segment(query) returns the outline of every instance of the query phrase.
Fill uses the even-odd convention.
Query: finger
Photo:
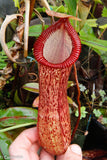
[[[10,159],[11,160],[39,160],[39,158],[36,152],[34,152],[36,153],[31,155],[28,151],[24,149],[20,149],[15,152],[15,151],[10,149],[9,151]]]
[[[15,149],[16,148],[20,148],[27,149],[28,150],[32,145],[32,144],[37,142],[38,141],[38,137],[37,128],[35,127],[33,128],[31,128],[23,131],[13,142],[11,146]]]
[[[37,142],[38,138],[37,132],[37,128],[35,127],[36,128],[31,128],[24,131],[16,138],[10,146],[9,149],[10,159],[13,160],[21,159],[25,160],[29,160],[30,155],[31,157],[30,150],[32,151],[33,154],[35,149],[35,156],[33,157],[36,157],[32,159],[35,160],[39,160],[37,153],[39,146]]]
[[[47,152],[43,149],[42,150],[40,154],[40,160],[54,160],[54,156]]]
[[[37,151],[38,151],[40,147],[35,144],[34,143],[30,149],[29,148],[30,159],[28,160],[39,160],[39,155],[38,157]]]
[[[65,153],[57,157],[57,160],[82,160],[82,152],[80,147],[76,144],[71,144],[73,145],[70,145]]]

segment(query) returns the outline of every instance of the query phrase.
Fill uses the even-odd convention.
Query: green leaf
[[[80,90],[80,91],[84,92],[86,89],[86,88],[83,84],[79,84]]]
[[[70,14],[74,16],[76,16],[76,4],[77,6],[76,0],[64,0],[65,3],[68,8],[69,15]]]
[[[16,125],[2,129],[0,129],[0,133],[2,133],[12,130],[22,128],[27,126],[31,126],[37,124],[34,122],[30,122],[28,123],[24,123]]]
[[[105,97],[102,97],[102,102],[105,103],[103,102],[107,101],[107,96],[103,96]]]
[[[89,19],[85,22],[91,27],[98,27],[102,29],[103,29],[107,28],[107,23],[105,22],[106,23],[102,22],[104,23],[99,23],[100,21],[100,19]],[[102,16],[101,18],[103,18]]]
[[[4,127],[16,125],[20,124],[25,123],[35,122],[36,125],[37,119],[37,110],[35,109],[30,108],[26,107],[13,107],[15,108],[11,108],[0,110],[0,127]]]
[[[103,108],[99,107],[99,109],[100,111],[103,116],[103,117],[107,117],[107,109],[105,108]]]
[[[96,22],[98,25],[99,26],[107,25],[107,17],[101,17],[99,18],[98,18]]]
[[[39,37],[42,32],[42,25],[32,25],[34,26],[30,26],[29,29],[29,36]],[[48,25],[43,26],[46,28],[44,29],[48,28]]]
[[[99,109],[94,109],[93,112],[94,113],[96,117],[100,117],[102,114]]]
[[[11,41],[7,43],[8,48],[10,49],[15,43],[14,41]],[[0,53],[0,56],[4,56],[4,58],[8,58],[7,57],[3,49]]]
[[[103,124],[107,125],[107,117],[103,117],[102,122]]]
[[[87,25],[91,27],[97,27],[99,25],[96,23],[97,19],[87,19],[86,22]]]
[[[102,17],[107,17],[107,8],[105,7],[104,6],[102,13]]]
[[[39,84],[37,83],[26,83],[25,86],[24,84],[22,88],[28,91],[35,93],[39,93]]]
[[[14,96],[14,102],[18,105],[22,105],[22,101],[20,99],[18,94],[18,90],[16,90]]]
[[[78,108],[77,104],[68,96],[67,97],[68,103],[72,105],[76,108]]]
[[[89,92],[89,89],[86,89],[85,92],[86,96]]]
[[[95,3],[99,3],[102,4],[102,1],[100,0],[94,0]]]
[[[16,5],[14,6],[19,8],[20,7],[19,4],[19,0],[13,0],[15,4]]]
[[[67,88],[72,87],[75,85],[73,81],[68,81],[68,83]]]
[[[3,49],[0,53],[0,69],[3,69],[6,65],[7,63],[4,61],[7,59],[7,55],[5,53]],[[15,42],[13,41],[11,41],[7,43],[8,48],[12,47],[13,46]]]
[[[66,8],[62,5],[58,7],[57,7],[55,11],[55,12],[66,13],[67,12],[67,8]]]
[[[90,35],[96,38],[92,28],[88,23],[85,23],[83,28],[81,29],[79,33],[81,37],[82,35],[83,37],[87,35],[87,36]]]
[[[80,119],[85,118],[87,113],[89,112],[86,111],[86,107],[84,106],[82,106],[81,109],[81,115]],[[75,116],[78,117],[79,116],[78,109],[77,109],[75,113]]]
[[[91,97],[94,101],[96,98],[95,94],[92,94]]]
[[[2,70],[4,67],[6,67],[6,64],[8,63],[4,62],[5,61],[5,58],[3,56],[2,57],[0,56],[0,70]],[[6,59],[7,59],[7,56]],[[2,59],[3,58],[3,59]]]
[[[102,60],[104,64],[107,64],[107,51],[100,50],[95,48],[93,48],[94,51],[100,55]]]
[[[42,7],[39,7],[35,9],[39,12],[43,12],[41,13],[46,12],[46,8],[44,7],[40,8]]]
[[[0,133],[0,159],[2,160],[6,159],[4,160],[8,159],[9,160],[10,159],[9,152],[8,153],[9,146],[12,142],[12,139],[8,137],[10,136],[6,133]]]
[[[91,27],[86,23],[83,28],[79,33],[80,35],[81,43],[86,45],[90,47],[93,47],[93,49],[101,50],[107,52],[107,40],[103,40],[96,38],[94,33],[92,27]]]
[[[100,89],[99,92],[100,96],[103,97],[107,94],[106,93],[105,91]]]
[[[102,40],[95,38],[94,37],[90,35],[85,35],[87,36],[80,36],[81,42],[81,43],[90,47],[91,47],[105,51],[107,51],[107,40]]]

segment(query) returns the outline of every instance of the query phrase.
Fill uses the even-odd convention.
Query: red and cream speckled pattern
[[[38,125],[37,123],[40,144],[46,151],[54,155],[59,155],[65,152],[67,149],[71,141],[71,132],[70,119],[69,108],[67,98],[67,83],[69,76],[72,64],[78,59],[81,49],[81,45],[80,40],[78,35],[71,25],[68,18],[63,18],[58,20],[55,24],[51,25],[48,29],[45,30],[37,40],[34,45],[34,55],[36,59],[39,63],[40,64],[39,69],[39,88],[40,94],[38,116]]]
[[[42,65],[40,65],[40,71],[39,76],[40,82],[39,80],[40,90],[40,99],[38,117],[38,123],[39,139],[41,146],[42,146],[50,153],[56,155],[64,153],[69,145],[71,141],[71,132],[70,119],[69,108],[67,98],[67,83],[71,67],[66,68],[62,69],[56,69],[52,68]]]

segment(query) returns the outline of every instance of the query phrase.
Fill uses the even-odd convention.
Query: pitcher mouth
[[[37,40],[34,45],[34,55],[37,61],[41,64],[45,65],[49,67],[58,68],[65,68],[70,66],[78,59],[81,49],[81,45],[80,40],[78,35],[74,29],[71,25],[68,18],[61,18],[54,24],[47,29],[41,34]]]

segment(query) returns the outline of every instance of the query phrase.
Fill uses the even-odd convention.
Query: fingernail
[[[82,153],[80,146],[79,146],[75,144],[74,144],[70,146],[70,148],[72,151],[73,152],[79,155],[83,154]]]

